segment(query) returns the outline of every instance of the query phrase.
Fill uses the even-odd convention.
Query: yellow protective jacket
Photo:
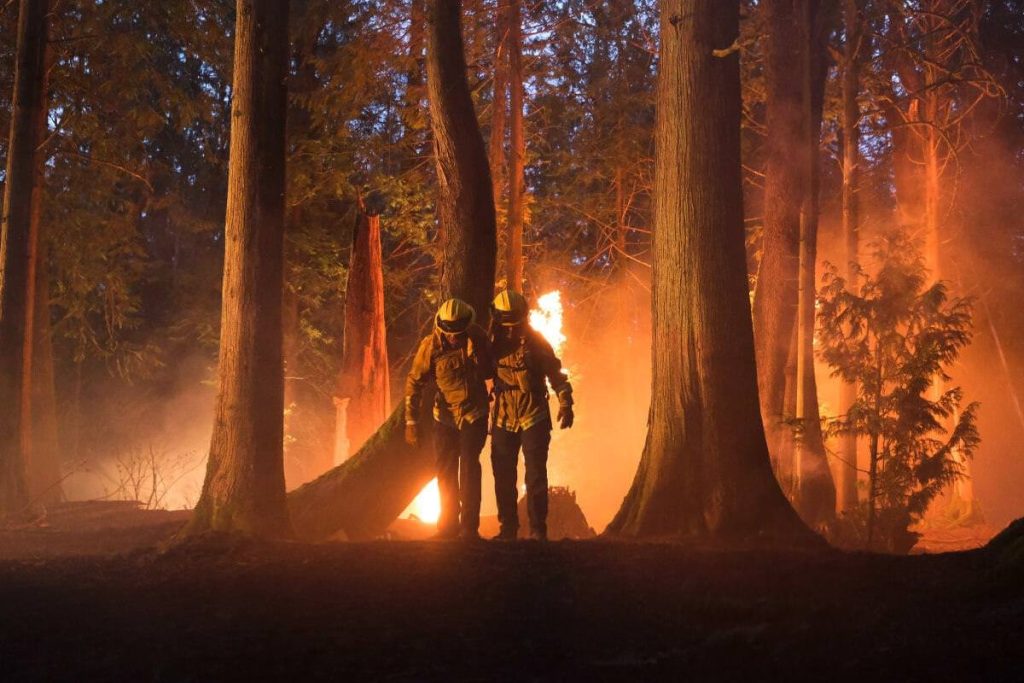
[[[488,415],[489,399],[485,381],[493,377],[493,362],[486,333],[478,325],[471,325],[467,331],[463,343],[454,346],[449,344],[438,330],[423,339],[419,346],[406,382],[405,395],[406,422],[414,423],[420,412],[423,394],[432,382],[436,385],[437,391],[433,410],[434,418],[440,422],[461,427],[465,423],[473,423]]]
[[[492,425],[508,431],[524,430],[551,417],[548,401],[548,382],[557,396],[561,407],[570,407],[573,403],[572,388],[559,360],[547,340],[532,328],[526,327],[521,337],[510,339],[499,336],[492,338],[492,350],[497,362],[494,384],[495,401],[492,411]]]

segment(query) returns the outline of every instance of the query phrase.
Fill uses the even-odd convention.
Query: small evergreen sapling
[[[961,408],[963,397],[960,387],[940,388],[951,379],[945,372],[971,339],[972,305],[970,299],[950,298],[943,282],[930,284],[919,244],[900,231],[882,235],[872,246],[873,274],[855,263],[856,282],[848,284],[834,265],[826,264],[818,316],[819,355],[832,369],[832,375],[856,386],[856,399],[848,413],[827,421],[829,435],[850,434],[867,438],[869,455],[868,496],[855,520],[867,548],[906,553],[918,538],[908,527],[920,518],[941,489],[964,475],[956,457],[969,458],[980,440],[976,423],[977,403]]]

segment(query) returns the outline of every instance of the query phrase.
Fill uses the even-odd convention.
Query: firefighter
[[[513,540],[517,538],[519,522],[517,511],[517,468],[520,448],[524,453],[530,539],[541,540],[547,539],[548,484],[546,467],[552,427],[551,413],[548,403],[548,382],[557,397],[559,406],[556,419],[562,429],[570,428],[574,422],[572,388],[550,344],[527,324],[528,303],[520,293],[507,289],[498,294],[492,303],[491,346],[496,362],[491,428],[491,456],[500,528],[497,540]]]
[[[405,395],[406,441],[411,445],[418,446],[421,431],[418,422],[423,394],[432,384],[437,389],[433,410],[437,476],[441,499],[441,513],[438,523],[437,538],[478,538],[481,495],[481,474],[480,455],[486,441],[489,397],[485,381],[493,376],[493,363],[486,334],[475,322],[475,312],[467,302],[453,298],[442,303],[435,316],[433,332],[421,341],[407,379]]]

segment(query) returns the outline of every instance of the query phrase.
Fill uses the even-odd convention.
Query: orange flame
[[[426,523],[434,524],[439,520],[441,509],[440,493],[437,479],[435,478],[424,487],[402,515],[404,517],[415,517]]]
[[[560,292],[556,290],[538,297],[537,308],[530,312],[529,320],[531,327],[542,335],[550,343],[556,354],[560,356],[567,339],[563,331],[563,309]]]

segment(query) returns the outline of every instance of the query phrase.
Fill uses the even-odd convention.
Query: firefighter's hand
[[[416,423],[406,423],[405,430],[405,440],[408,445],[415,447],[419,447],[419,437]]]
[[[567,429],[572,427],[574,422],[574,413],[571,405],[560,407],[557,416],[557,420],[561,429]]]

